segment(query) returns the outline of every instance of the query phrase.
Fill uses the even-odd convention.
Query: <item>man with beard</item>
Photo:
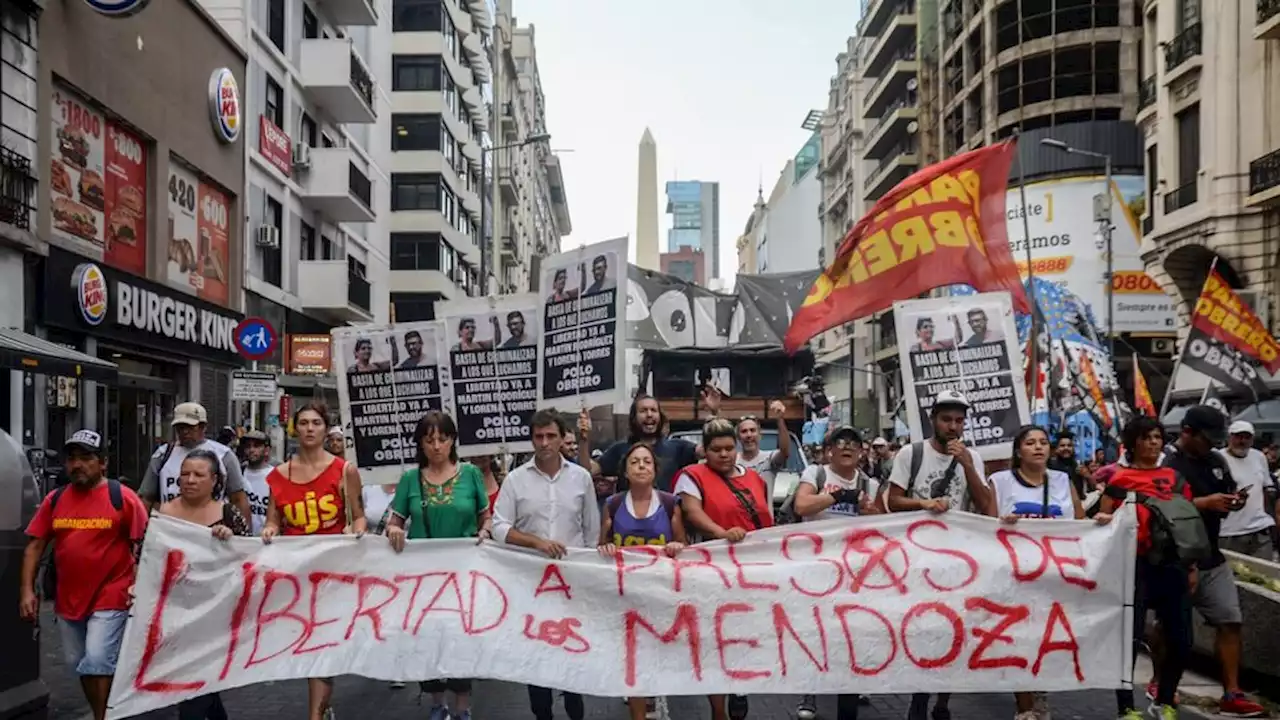
[[[501,344],[499,348],[506,349],[511,349],[533,344],[532,338],[529,337],[526,331],[526,321],[521,311],[512,311],[508,313],[506,320],[509,335],[508,339]]]
[[[52,569],[56,574],[55,607],[66,665],[78,675],[95,720],[103,720],[131,602],[130,591],[136,576],[136,551],[144,536],[148,510],[135,493],[116,480],[104,478],[105,462],[102,437],[93,430],[79,430],[64,446],[65,469],[71,483],[47,495],[25,531],[29,538],[21,568],[20,615],[27,620],[37,622],[41,603],[35,591],[37,568],[49,542],[55,540]]]
[[[1086,488],[1083,476],[1081,472],[1075,455],[1074,436],[1070,431],[1062,430],[1058,435],[1053,454],[1048,463],[1048,468],[1066,473],[1076,488],[1079,497],[1084,498],[1093,488]]]
[[[972,335],[963,343],[962,347],[974,347],[1004,339],[1002,334],[990,328],[987,315],[981,308],[973,308],[967,314],[967,319]]]
[[[262,527],[265,523],[270,494],[269,486],[266,479],[274,465],[270,458],[271,447],[269,437],[263,432],[256,429],[245,434],[241,440],[241,447],[246,465],[242,472],[248,495],[251,512],[252,531],[255,536],[260,534]]]
[[[592,266],[592,278],[593,282],[589,285],[583,294],[588,295],[603,292],[612,288],[612,284],[608,278],[608,261],[605,255],[598,255],[593,259]]]
[[[957,391],[946,389],[936,394],[930,413],[933,435],[928,441],[916,442],[901,449],[895,457],[889,478],[887,505],[891,512],[925,510],[940,514],[952,508],[995,516],[994,494],[986,479],[983,462],[977,452],[965,446],[961,439],[970,405],[967,399]],[[928,693],[915,693],[907,715],[908,720],[925,720],[928,714]],[[933,720],[950,720],[949,702],[950,694],[939,694],[932,715]]]
[[[175,409],[172,422],[173,441],[160,446],[153,454],[137,493],[148,503],[149,510],[178,496],[182,462],[191,451],[208,450],[220,458],[225,480],[221,496],[215,499],[230,501],[246,518],[251,516],[251,510],[245,490],[239,459],[231,448],[225,444],[206,438],[207,410],[197,402],[180,403]]]
[[[416,329],[406,333],[403,338],[408,357],[398,365],[398,369],[411,369],[416,368],[424,362],[423,353],[424,343],[420,333]]]
[[[738,463],[754,470],[766,481],[771,513],[777,472],[784,467],[791,451],[790,432],[787,427],[785,417],[786,406],[779,400],[772,400],[769,405],[769,418],[775,421],[778,438],[778,445],[776,449],[765,451],[760,449],[761,423],[754,417],[744,417],[737,423],[737,432],[740,449]]]

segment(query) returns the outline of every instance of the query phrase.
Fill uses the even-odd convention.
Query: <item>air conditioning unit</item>
[[[915,91],[918,86],[918,82],[916,78],[911,78],[907,80],[906,87],[907,91]]]
[[[266,249],[279,249],[281,242],[279,229],[273,226],[265,225],[258,227],[255,232],[255,246]]]
[[[1270,304],[1266,295],[1257,289],[1238,289],[1236,292],[1240,299],[1249,306],[1265,328],[1271,330],[1270,315]]]
[[[1152,342],[1152,355],[1173,356],[1175,349],[1175,340],[1172,338],[1155,338]]]
[[[294,169],[308,169],[311,165],[311,159],[310,155],[312,148],[305,143],[298,143],[293,146],[292,151],[292,164]]]

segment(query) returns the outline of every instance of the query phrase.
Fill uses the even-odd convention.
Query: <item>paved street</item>
[[[420,704],[415,686],[393,691],[386,683],[355,677],[339,678],[335,695],[335,709],[339,720],[368,720],[369,712],[376,712],[383,718],[425,718],[426,708]],[[227,692],[223,696],[232,720],[288,720],[305,717],[306,686],[303,680],[262,684]],[[82,720],[86,715],[86,707],[74,677],[65,670],[50,613],[45,609],[43,630],[42,674],[51,690],[48,720]],[[482,681],[476,686],[474,715],[478,720],[531,718],[524,686],[504,682]],[[1051,701],[1055,720],[1112,720],[1115,716],[1114,695],[1106,690],[1054,694]],[[975,695],[954,697],[952,706],[956,720],[986,720],[1013,717],[1013,699],[1006,695]],[[751,697],[751,718],[759,720],[794,717],[796,696],[772,696]],[[859,720],[898,720],[904,717],[908,698],[899,694],[873,697],[870,706],[864,706]],[[696,720],[710,717],[704,698],[671,698],[670,713],[672,720]],[[621,700],[593,698],[587,700],[588,718],[599,720],[624,720],[627,716]],[[834,718],[834,699],[823,698],[819,705],[823,718]],[[175,717],[175,710],[156,711],[143,717],[153,720]],[[561,707],[556,717],[564,718]]]

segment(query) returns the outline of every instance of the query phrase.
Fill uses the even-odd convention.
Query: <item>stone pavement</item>
[[[368,720],[372,712],[380,716],[380,720],[425,718],[427,708],[419,702],[416,686],[393,691],[387,683],[356,677],[342,677],[337,680],[334,704],[337,720]],[[222,695],[231,720],[293,720],[306,718],[306,685],[304,680],[255,685],[226,692]],[[63,666],[56,628],[47,607],[42,620],[42,674],[51,694],[46,720],[89,720],[78,682]],[[473,714],[477,720],[519,720],[531,718],[524,686],[498,681],[480,681],[476,684]],[[1051,699],[1054,720],[1111,720],[1116,717],[1114,694],[1109,691],[1082,691],[1054,694]],[[1013,698],[1007,694],[955,695],[951,704],[955,720],[990,720],[1014,717]],[[752,696],[750,720],[779,720],[793,718],[797,697],[782,695]],[[903,695],[873,696],[869,706],[863,706],[858,720],[902,720],[910,697]],[[670,698],[671,720],[702,720],[710,717],[705,698]],[[624,720],[627,716],[621,699],[587,698],[587,717],[591,720]],[[834,698],[819,698],[820,717],[834,720]],[[140,716],[149,720],[173,720],[177,709],[166,709]],[[1187,678],[1190,684],[1217,692],[1212,683],[1202,678]],[[1141,680],[1149,675],[1149,666],[1141,662],[1135,676]],[[1185,708],[1183,717],[1202,717],[1191,708]],[[557,702],[557,718],[564,719],[563,708]]]

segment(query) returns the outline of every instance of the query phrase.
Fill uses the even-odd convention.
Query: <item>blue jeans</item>
[[[124,610],[99,610],[80,620],[72,620],[58,617],[65,660],[69,668],[81,676],[110,676],[114,675],[125,628],[129,613]]]

